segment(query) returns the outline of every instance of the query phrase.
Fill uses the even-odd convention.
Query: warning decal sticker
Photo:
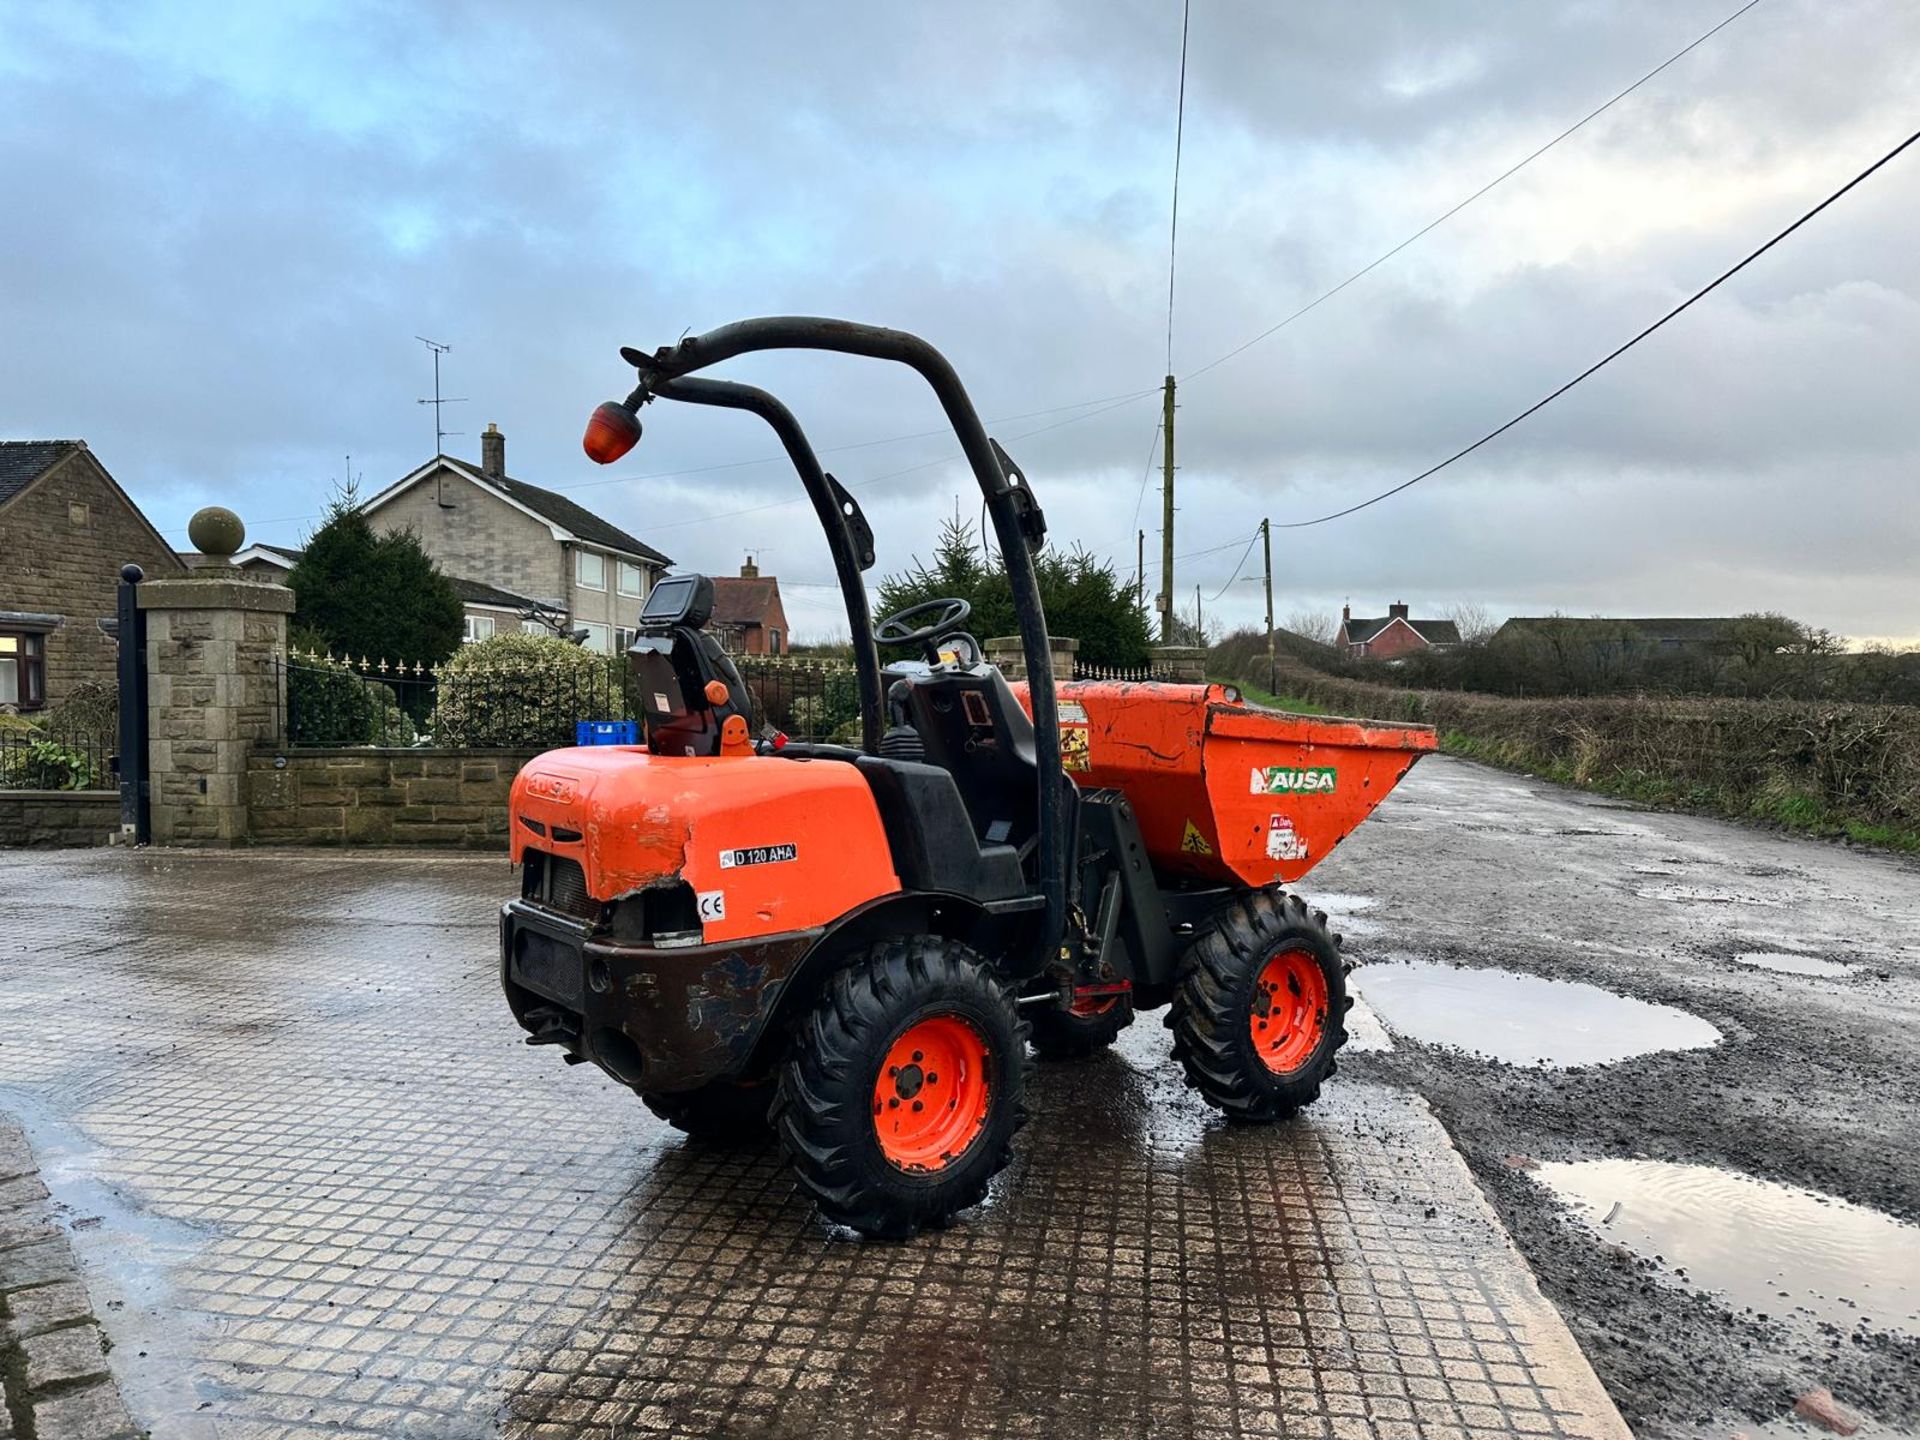
[[[1083,772],[1091,769],[1089,730],[1085,725],[1063,725],[1060,730],[1060,756],[1063,769],[1070,772]]]
[[[1180,849],[1185,853],[1212,857],[1214,849],[1190,818],[1186,823]]]
[[[1290,818],[1275,813],[1271,818],[1267,836],[1266,853],[1269,859],[1292,861],[1308,859],[1308,844],[1305,838],[1298,835]]]

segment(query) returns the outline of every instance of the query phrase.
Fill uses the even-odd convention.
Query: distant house
[[[1390,605],[1387,616],[1375,619],[1355,619],[1349,606],[1343,606],[1342,621],[1336,644],[1352,656],[1388,660],[1399,658],[1416,651],[1459,645],[1461,638],[1455,622],[1448,620],[1415,620],[1410,618],[1408,604],[1397,602]]]
[[[629,642],[644,600],[672,560],[658,550],[564,496],[506,474],[505,436],[491,423],[483,435],[480,466],[440,454],[363,503],[362,510],[381,530],[412,529],[435,564],[461,589],[470,641],[518,627],[537,633],[582,629],[589,649],[614,654]],[[270,564],[266,556],[249,553],[251,563]]]
[[[1515,617],[1505,622],[1493,638],[1494,643],[1509,643],[1528,638],[1576,644],[1588,649],[1635,650],[1658,653],[1702,653],[1728,649],[1736,619],[1729,617],[1637,618],[1617,617],[1574,617],[1557,615],[1542,617]]]
[[[299,549],[254,542],[230,557],[232,565],[257,578],[283,583],[287,574],[304,553]],[[194,563],[192,556],[182,556],[189,563]]]
[[[117,651],[112,635],[121,566],[135,562],[154,580],[184,575],[187,568],[82,440],[0,441],[0,707],[29,712],[58,702],[82,681],[113,682]]]
[[[719,637],[724,648],[733,654],[778,655],[789,653],[791,637],[776,577],[762,576],[751,557],[742,566],[738,577],[714,577],[715,606],[707,628]]]

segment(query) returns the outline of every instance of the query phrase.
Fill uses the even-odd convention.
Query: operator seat
[[[714,587],[708,576],[674,576],[657,583],[641,613],[639,629],[628,651],[629,666],[639,692],[648,748],[653,754],[677,756],[711,756],[720,754],[723,727],[730,716],[750,717],[750,694],[735,665],[712,635],[701,628],[712,614]],[[715,699],[716,684],[724,689],[723,699]]]
[[[979,660],[967,665],[947,664],[925,671],[900,667],[889,669],[890,695],[905,722],[912,726],[924,743],[924,761],[952,775],[978,840],[985,845],[1010,845],[1025,859],[1037,835],[1035,739],[1031,721],[997,668]]]

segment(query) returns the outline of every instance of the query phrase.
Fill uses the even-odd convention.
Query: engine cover
[[[823,927],[864,903],[900,890],[884,828],[868,784],[853,766],[836,760],[771,757],[668,757],[635,746],[559,749],[535,757],[515,777],[510,802],[510,855],[517,864],[529,847],[579,861],[592,898],[611,901],[664,881],[683,880],[695,890],[706,944]]]

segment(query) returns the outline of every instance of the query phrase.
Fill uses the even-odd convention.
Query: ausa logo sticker
[[[1274,766],[1253,769],[1251,773],[1251,794],[1331,794],[1336,790],[1337,772],[1334,767],[1303,767]]]
[[[720,869],[740,868],[758,865],[794,861],[797,857],[797,845],[792,843],[740,848],[720,851],[719,856]]]

